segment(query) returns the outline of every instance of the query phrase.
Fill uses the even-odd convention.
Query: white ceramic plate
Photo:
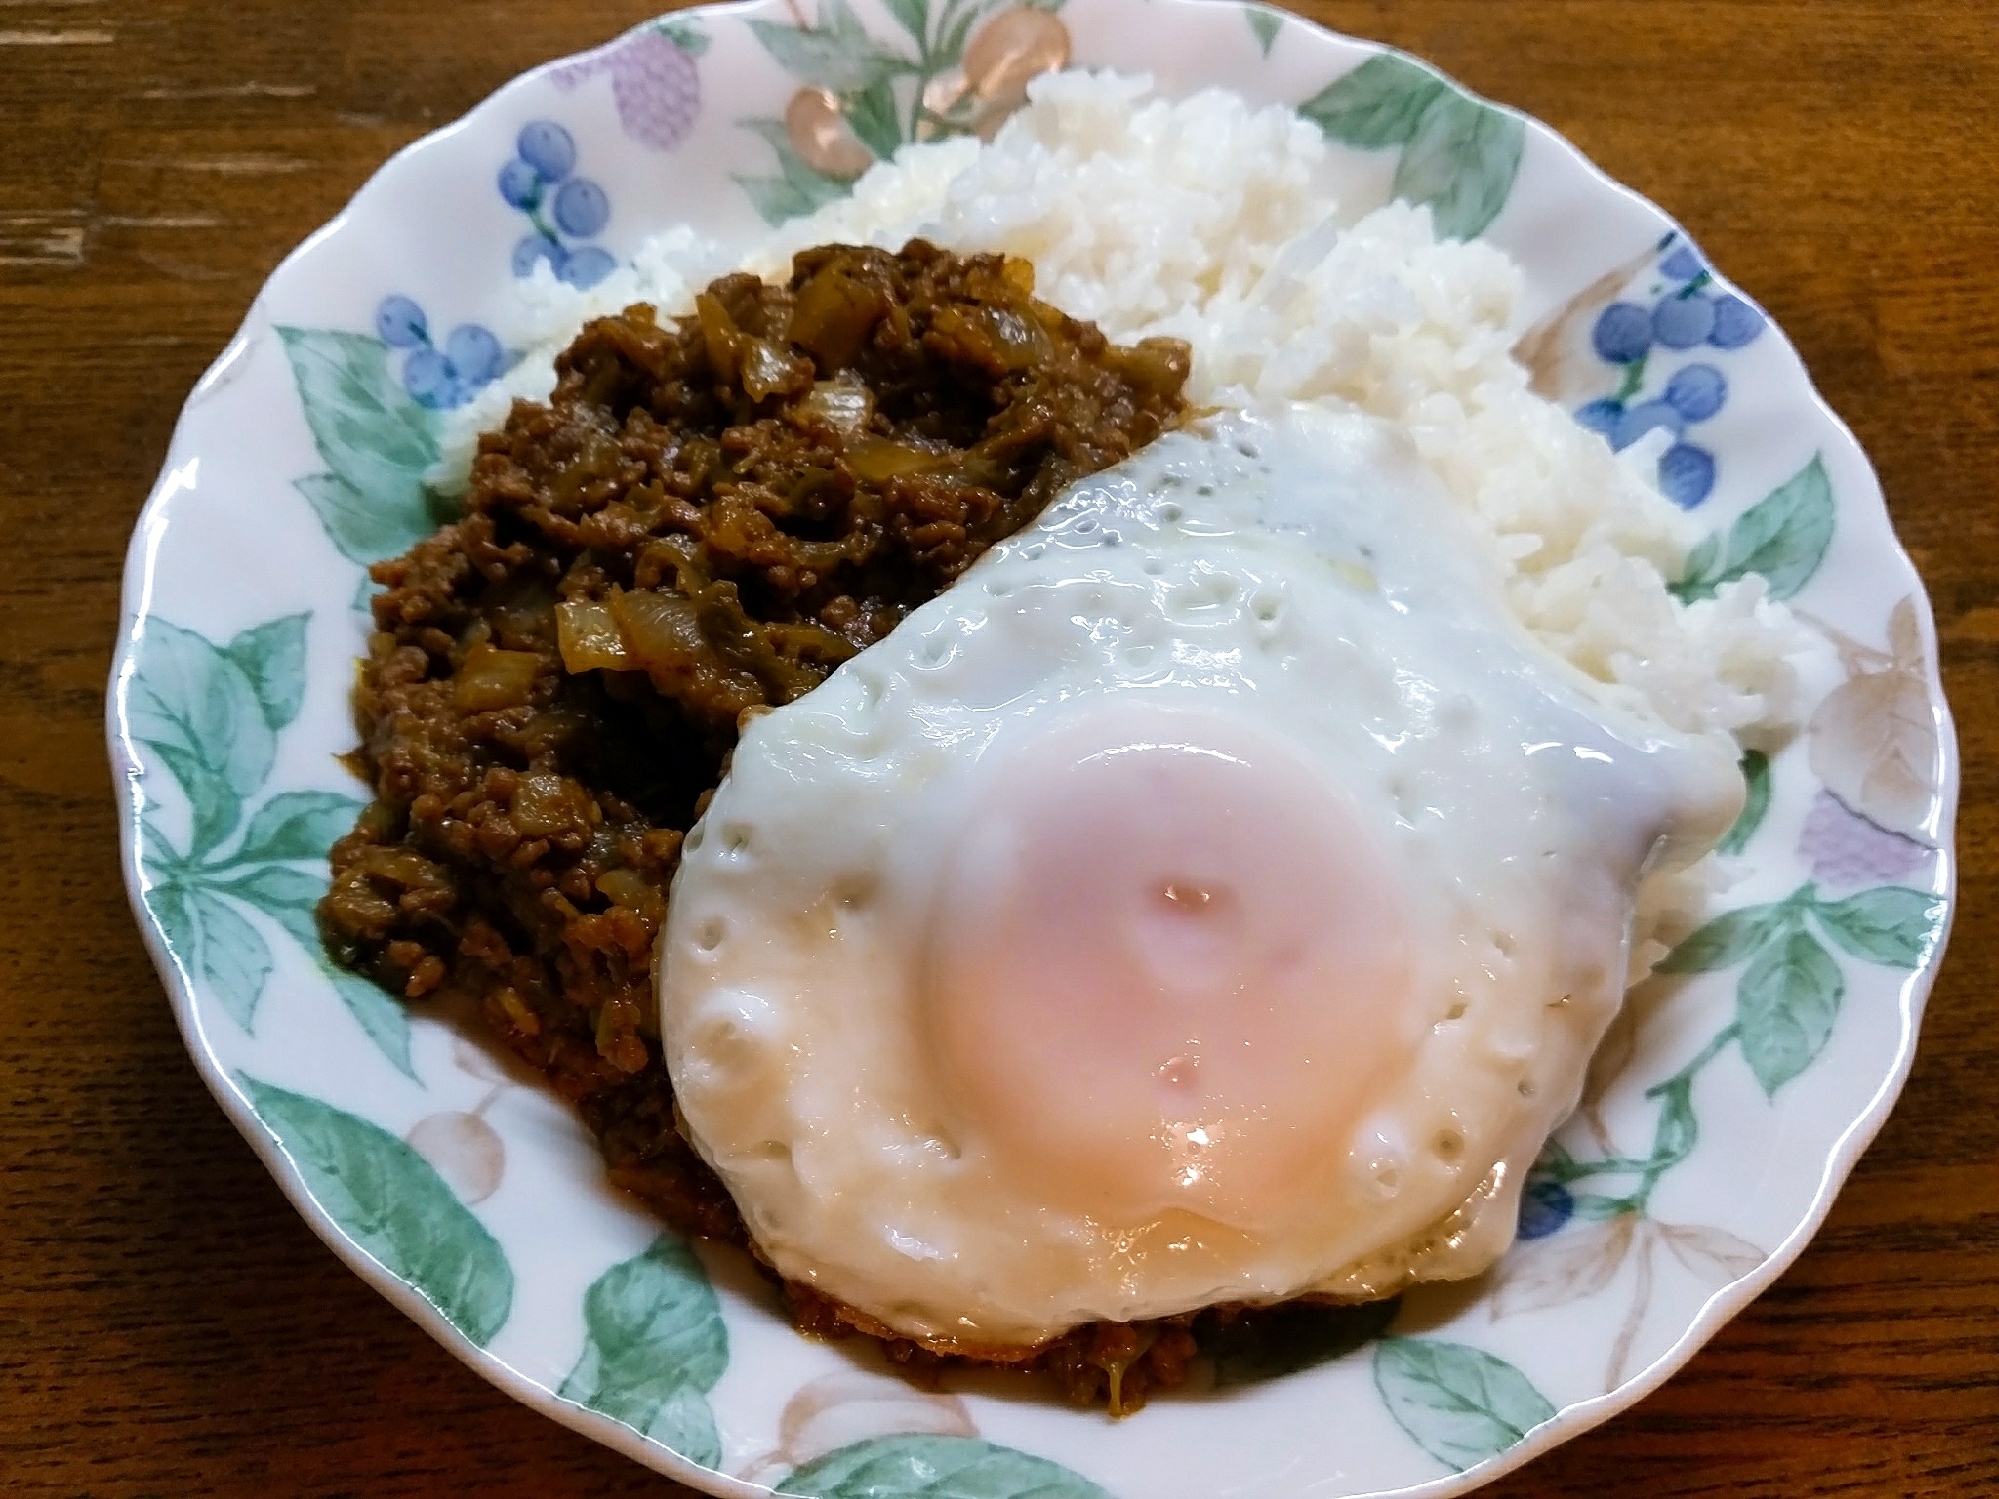
[[[109,711],[130,893],[198,1068],[310,1222],[341,1256],[466,1362],[524,1402],[658,1469],[719,1494],[1140,1496],[1460,1494],[1629,1405],[1657,1385],[1797,1256],[1902,1085],[1949,914],[1956,770],[1927,605],[1861,450],[1816,396],[1790,343],[1710,272],[1678,229],[1543,127],[1469,98],[1408,62],[1271,11],[1214,0],[1082,0],[1031,13],[986,0],[820,0],[815,15],[772,1],[682,14],[512,83],[462,121],[401,154],[274,274],[233,343],[191,396],[130,552]],[[1482,1282],[1410,1295],[1386,1335],[1348,1352],[1311,1338],[1229,1352],[1190,1389],[1117,1423],[972,1376],[926,1394],[885,1373],[866,1350],[798,1338],[738,1254],[679,1244],[604,1183],[593,1144],[563,1107],[430,1021],[322,962],[311,921],[329,841],[351,821],[359,790],[333,759],[353,742],[346,697],[364,631],[362,563],[399,552],[433,524],[418,478],[436,456],[440,413],[492,379],[506,355],[492,335],[520,270],[542,259],[586,282],[671,222],[742,236],[842,190],[835,177],[911,134],[918,91],[959,124],[981,103],[956,80],[1065,45],[1079,63],[1153,72],[1169,92],[1222,83],[1257,101],[1296,104],[1344,146],[1359,193],[1427,200],[1450,231],[1485,234],[1525,265],[1535,329],[1521,347],[1541,386],[1621,442],[1660,422],[1678,433],[1661,480],[1712,525],[1688,586],[1758,569],[1836,644],[1846,672],[1799,740],[1755,776],[1754,814],[1736,831],[1727,909],[1678,951],[1682,976],[1641,988],[1600,1055],[1584,1107],[1536,1168],[1516,1249]]]

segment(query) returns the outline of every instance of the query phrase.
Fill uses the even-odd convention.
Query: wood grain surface
[[[602,40],[650,12],[637,0],[0,0],[0,826],[0,1490],[10,1495],[165,1496],[656,1495],[686,1492],[516,1406],[465,1369],[335,1261],[288,1206],[194,1075],[135,931],[118,875],[101,706],[127,538],[187,389],[225,343],[269,270],[399,146],[453,119],[522,68]],[[1297,8],[1336,28],[1393,41],[1564,131],[1607,170],[1662,203],[1781,322],[1880,468],[1896,523],[1932,591],[1965,765],[1959,916],[1907,1093],[1810,1250],[1790,1273],[1651,1400],[1487,1491],[1499,1496],[1966,1496],[1999,1494],[1999,767],[1999,9],[1981,0],[1314,0]]]

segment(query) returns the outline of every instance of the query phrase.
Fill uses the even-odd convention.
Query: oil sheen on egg
[[[1081,485],[819,689],[751,724],[678,872],[659,960],[662,1039],[686,1126],[778,1270],[934,1346],[1031,1344],[1088,1319],[1134,1320],[1315,1290],[1384,1295],[1411,1280],[1476,1275],[1510,1243],[1525,1169],[1577,1097],[1586,1061],[1620,1002],[1638,887],[1710,849],[1740,808],[1733,746],[1634,719],[1525,633],[1505,604],[1489,541],[1472,532],[1398,431],[1367,418],[1300,409],[1272,419],[1215,418]]]

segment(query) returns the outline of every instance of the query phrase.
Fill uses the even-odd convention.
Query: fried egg
[[[1314,1292],[1382,1296],[1413,1280],[1476,1275],[1510,1243],[1525,1169],[1577,1098],[1586,1061],[1620,1003],[1641,888],[1701,857],[1736,817],[1743,792],[1727,735],[1683,735],[1612,697],[1529,635],[1506,604],[1496,554],[1392,425],[1303,406],[1274,416],[1211,418],[1084,482],[822,686],[749,725],[707,813],[688,838],[658,956],[660,1028],[686,1133],[732,1192],[755,1241],[777,1270],[937,1348],[1030,1345],[1090,1319],[1127,1321]]]

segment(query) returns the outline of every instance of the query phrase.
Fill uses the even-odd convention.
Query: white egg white
[[[1088,1319],[1148,1319],[1227,1301],[1275,1301],[1313,1290],[1383,1295],[1412,1280],[1476,1275],[1511,1242],[1523,1175],[1550,1131],[1575,1105],[1587,1059],[1619,1005],[1640,887],[1702,856],[1736,816],[1742,794],[1727,736],[1690,737],[1633,715],[1528,636],[1506,606],[1492,553],[1394,429],[1371,418],[1300,408],[1269,418],[1213,418],[1084,483],[817,690],[751,724],[703,821],[688,839],[659,956],[661,1034],[685,1125],[776,1268],[911,1336],[960,1346],[1031,1344]],[[1396,1060],[1364,1079],[1327,1078],[1366,1103],[1273,1192],[1163,1198],[1142,1214],[1096,1209],[1013,1156],[940,1064],[924,992],[941,891],[963,887],[962,860],[1011,765],[1085,714],[1122,702],[1241,723],[1309,767],[1354,818],[1407,928],[1408,980],[1381,1000]],[[1101,1142],[1069,1141],[1083,1164]]]

